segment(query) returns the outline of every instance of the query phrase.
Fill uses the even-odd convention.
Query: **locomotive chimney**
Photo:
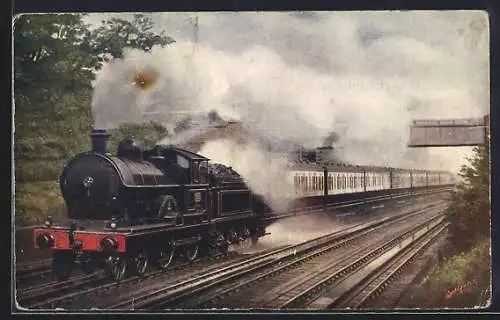
[[[104,154],[109,154],[109,150],[108,149],[110,134],[104,129],[93,129],[91,135],[90,133],[92,147],[92,151],[97,153]]]

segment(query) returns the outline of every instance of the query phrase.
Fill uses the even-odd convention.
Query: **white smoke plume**
[[[488,40],[487,16],[481,12],[347,12],[343,13],[311,13],[304,15],[281,13],[199,13],[199,43],[192,42],[184,24],[177,22],[186,18],[181,14],[154,15],[157,25],[179,30],[171,34],[178,42],[165,48],[154,48],[150,54],[131,49],[124,54],[125,58],[106,65],[98,77],[93,102],[96,126],[111,127],[123,122],[143,122],[145,112],[163,112],[167,116],[162,121],[172,128],[177,119],[174,112],[215,110],[224,118],[234,118],[242,121],[256,132],[278,139],[285,139],[306,146],[318,146],[329,132],[334,131],[340,136],[336,145],[343,161],[357,164],[438,169],[457,169],[463,155],[463,150],[431,150],[406,148],[410,120],[416,118],[475,117],[487,114],[489,105]],[[153,87],[142,91],[131,85],[132,73],[143,70],[156,73],[157,79]]]
[[[262,149],[261,145],[252,142],[243,144],[239,144],[231,140],[219,140],[208,142],[199,152],[215,162],[224,164],[231,167],[243,177],[253,192],[263,196],[267,203],[276,211],[286,211],[290,202],[292,190],[290,184],[285,183],[287,171],[286,169],[288,161],[286,157],[277,153],[272,154]]]

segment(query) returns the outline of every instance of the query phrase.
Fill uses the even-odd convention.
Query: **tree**
[[[16,108],[16,125],[22,130],[27,121],[36,119],[39,125],[47,125],[46,129],[53,128],[53,121],[62,120],[65,111],[71,111],[72,105],[62,106],[59,102],[62,96],[69,91],[85,91],[91,89],[90,82],[94,77],[91,71],[85,67],[93,64],[92,58],[79,50],[78,46],[84,42],[85,28],[80,15],[64,14],[60,15],[22,15],[16,21],[14,27],[14,84]],[[43,123],[50,117],[52,123]]]
[[[475,147],[473,156],[467,159],[469,163],[461,168],[459,175],[463,180],[457,185],[457,189],[452,198],[452,202],[447,212],[447,215],[450,222],[450,242],[454,250],[462,252],[468,250],[481,240],[490,236],[490,166],[489,147]]]
[[[157,34],[151,31],[153,28],[153,23],[151,19],[141,14],[135,14],[132,22],[130,21],[114,18],[107,21],[102,21],[102,25],[91,33],[91,52],[98,56],[99,62],[101,63],[112,58],[121,58],[123,48],[126,47],[138,48],[148,52],[151,50],[154,45],[159,45],[164,46],[176,41],[170,37],[165,35],[164,31]]]

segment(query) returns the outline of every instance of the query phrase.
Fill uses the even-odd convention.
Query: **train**
[[[42,226],[33,229],[33,239],[35,248],[53,251],[52,266],[53,275],[60,280],[67,280],[77,264],[84,272],[93,272],[98,269],[104,269],[112,280],[119,282],[128,274],[144,275],[151,264],[166,270],[175,260],[182,259],[190,263],[201,256],[225,254],[231,244],[246,244],[251,245],[267,234],[269,208],[262,197],[253,193],[239,174],[230,167],[211,162],[205,156],[171,145],[156,145],[147,150],[138,142],[132,139],[121,140],[114,156],[109,151],[110,134],[106,130],[94,129],[90,134],[92,149],[74,156],[65,166],[60,177],[60,188],[67,207],[67,218],[55,222],[49,215]],[[376,192],[390,192],[395,189],[411,190],[452,184],[452,173],[353,166],[328,166],[311,162],[295,164],[289,168],[286,181],[293,189],[290,197],[308,202],[327,201],[337,201],[339,197],[360,196]]]
[[[423,189],[428,190],[446,188],[456,184],[457,176],[451,172],[434,170],[408,169],[385,167],[354,165],[339,162],[333,154],[333,147],[323,147],[312,150],[303,150],[295,151],[293,155],[294,161],[287,170],[288,197],[295,200],[296,204],[310,205],[324,203],[333,203],[374,196],[409,192]]]
[[[436,189],[450,186],[456,184],[456,178],[454,174],[444,171],[438,171],[403,169],[384,167],[362,166],[326,166],[306,164],[292,166],[287,175],[287,184],[293,186],[290,197],[300,200],[309,204],[315,203],[340,201],[357,197],[367,197],[382,194],[394,193],[398,191],[403,192],[421,189]]]

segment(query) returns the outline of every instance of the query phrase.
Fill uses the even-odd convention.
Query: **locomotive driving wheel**
[[[159,256],[157,261],[160,268],[164,270],[165,269],[174,261],[175,249],[172,245],[168,244],[168,246],[160,251]]]
[[[126,260],[120,257],[116,256],[108,256],[106,259],[106,267],[107,271],[110,276],[114,281],[118,282],[124,278],[126,271],[127,264]]]
[[[227,233],[227,239],[230,243],[231,244],[238,244],[240,239],[238,234],[234,228],[231,228]]]
[[[142,251],[135,256],[133,260],[133,264],[135,273],[142,276],[146,273],[148,264],[148,257],[146,253],[147,252]]]
[[[252,235],[249,228],[246,226],[244,226],[241,231],[240,246],[243,249],[247,249],[253,246]]]
[[[196,244],[192,244],[184,246],[183,250],[184,256],[188,262],[193,262],[196,258],[198,254],[199,250],[199,245],[197,242]]]
[[[219,255],[223,255],[227,254],[228,249],[228,245],[223,233],[219,231],[212,231],[210,235],[209,240],[206,244],[206,249],[209,256],[215,257]]]

